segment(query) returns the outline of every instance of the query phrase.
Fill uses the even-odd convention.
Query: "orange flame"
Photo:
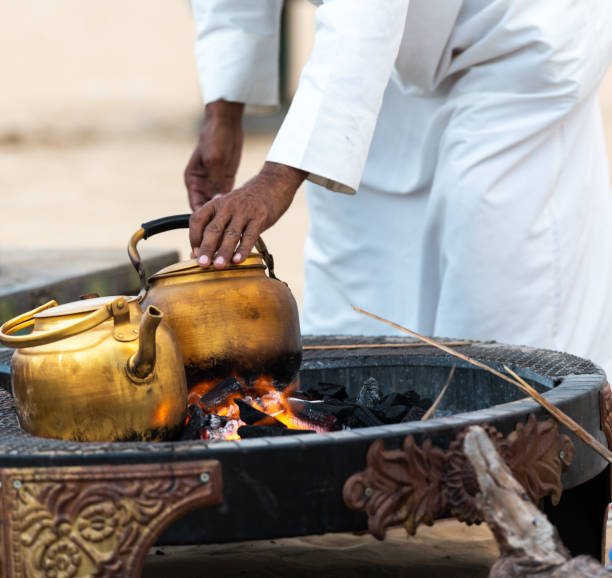
[[[158,406],[153,414],[152,425],[155,427],[162,427],[168,425],[168,420],[170,413],[171,406],[169,402],[165,402]]]
[[[246,394],[242,395],[233,395],[225,404],[215,408],[214,414],[227,417],[232,426],[220,432],[223,440],[237,440],[241,439],[237,432],[239,426],[246,425],[240,418],[239,406],[233,402],[234,398],[240,398],[253,407],[269,416],[253,425],[270,425],[278,421],[288,428],[293,429],[314,429],[298,418],[291,409],[288,400],[299,387],[299,378],[280,391],[275,385],[274,379],[269,376],[260,376],[247,386],[241,378],[236,377]],[[201,396],[213,389],[221,380],[200,383],[190,390],[188,401],[189,405],[199,405],[203,410],[208,412],[211,408],[206,408],[200,401]]]

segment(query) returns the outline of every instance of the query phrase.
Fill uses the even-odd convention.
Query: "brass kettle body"
[[[163,310],[167,321],[177,335],[180,344],[190,389],[200,384],[212,385],[229,376],[238,377],[249,384],[261,377],[269,378],[279,389],[296,380],[302,357],[300,326],[296,302],[288,286],[275,277],[273,259],[260,238],[255,245],[260,253],[252,253],[241,264],[232,264],[220,271],[212,267],[202,268],[195,259],[180,262],[161,270],[147,280],[136,246],[138,242],[160,232],[189,226],[189,215],[177,215],[146,223],[133,235],[128,248],[129,256],[141,279],[140,298],[143,306],[153,305]]]
[[[5,346],[17,348],[11,362],[11,382],[18,418],[23,429],[36,436],[78,441],[159,441],[173,438],[180,430],[185,420],[187,405],[187,390],[180,349],[175,336],[163,319],[162,311],[149,306],[143,314],[136,298],[113,297],[91,299],[59,306],[53,301],[8,322],[0,328],[0,340]],[[34,325],[32,333],[25,335],[12,335],[18,330]]]

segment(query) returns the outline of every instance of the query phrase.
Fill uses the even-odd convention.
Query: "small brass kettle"
[[[187,390],[180,349],[173,331],[162,321],[163,315],[156,307],[149,307],[143,314],[135,297],[104,297],[88,299],[59,306],[53,301],[9,321],[0,327],[0,340],[5,346],[17,348],[11,362],[11,380],[17,413],[23,429],[37,436],[79,441],[162,440],[171,438],[179,431],[185,420],[187,405]],[[34,331],[25,335],[12,335],[17,331],[32,325]]]
[[[167,321],[176,333],[183,355],[189,388],[199,385],[209,386],[229,376],[239,377],[248,383],[265,376],[280,388],[296,379],[301,361],[302,350],[297,306],[289,287],[275,276],[273,259],[260,238],[255,245],[259,253],[251,253],[241,264],[231,264],[220,271],[212,267],[202,268],[195,259],[180,262],[162,269],[147,280],[137,248],[138,241],[168,230],[189,227],[189,214],[163,218],[145,223],[132,237],[128,246],[128,254],[140,277],[141,289],[139,296],[143,306],[153,305],[163,310]]]

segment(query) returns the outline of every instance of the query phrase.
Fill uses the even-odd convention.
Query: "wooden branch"
[[[433,403],[428,409],[421,419],[421,421],[425,421],[431,418],[436,409],[446,392],[452,380],[455,372],[456,366],[454,364],[449,373],[445,383],[442,389]]]
[[[421,335],[409,329],[361,309],[353,306],[354,310],[367,316],[387,324],[429,344],[453,356],[463,360],[475,366],[479,367],[518,388],[537,402],[608,462],[612,465],[612,452],[585,430],[570,417],[555,406],[543,396],[507,368],[504,368],[516,377],[514,378],[500,372],[479,361],[472,358],[432,339]]]
[[[531,501],[520,484],[513,477],[508,467],[500,457],[484,429],[478,426],[472,426],[464,439],[464,452],[476,472],[480,490],[476,501],[485,521],[491,529],[499,546],[501,557],[493,566],[489,578],[560,578],[570,576],[574,578],[597,578],[611,575],[598,562],[585,555],[572,560],[558,537],[558,533],[545,516]]]
[[[516,386],[545,408],[550,413],[571,431],[605,459],[612,464],[612,452],[597,440],[565,413],[551,403],[513,371],[506,366],[503,368],[517,380]]]

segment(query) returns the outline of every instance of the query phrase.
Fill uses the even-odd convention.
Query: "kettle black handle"
[[[161,218],[142,223],[141,227],[144,231],[144,239],[147,239],[152,236],[161,233],[176,229],[187,228],[189,227],[190,214],[181,214]]]
[[[141,289],[138,296],[139,300],[142,300],[148,289],[148,282],[137,247],[138,242],[143,239],[147,239],[152,236],[167,231],[189,227],[190,214],[180,214],[157,219],[143,223],[138,231],[132,235],[128,245],[128,254],[131,262],[138,273],[140,281]],[[269,278],[277,279],[274,272],[274,261],[273,256],[269,253],[263,240],[259,237],[255,243],[255,247],[262,257],[268,269]]]

